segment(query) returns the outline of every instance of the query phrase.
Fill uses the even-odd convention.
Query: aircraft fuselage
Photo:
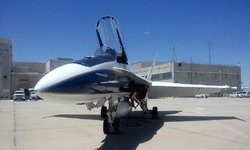
[[[47,100],[62,103],[84,103],[93,102],[97,101],[102,98],[109,97],[113,94],[117,94],[120,98],[124,96],[129,95],[130,91],[129,83],[131,82],[131,79],[125,75],[121,73],[116,72],[112,70],[113,67],[120,68],[125,68],[130,71],[132,71],[130,65],[124,64],[119,63],[115,61],[112,61],[103,63],[90,67],[84,66],[80,64],[72,63],[62,66],[50,72],[43,78],[38,82],[35,88],[37,95]]]

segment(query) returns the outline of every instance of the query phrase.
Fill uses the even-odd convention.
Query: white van
[[[244,97],[250,97],[250,92],[248,91],[241,91],[237,92],[237,97],[241,98]]]
[[[13,96],[14,98],[13,99],[14,101],[18,100],[21,101],[19,100],[25,101],[25,95],[23,91],[15,91]]]

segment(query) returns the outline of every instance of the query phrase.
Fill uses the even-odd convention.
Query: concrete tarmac
[[[149,107],[158,106],[159,114],[159,119],[153,121],[149,115],[144,115],[140,110],[131,112],[128,116],[121,118],[120,125],[121,135],[103,135],[103,120],[100,116],[100,108],[88,111],[85,105],[67,105],[50,102],[45,100],[31,101],[24,101],[0,100],[0,150],[46,150],[51,149],[56,150],[69,149],[74,150],[83,149],[87,150],[126,149],[136,149],[140,150],[145,149],[153,149],[157,150],[166,149],[177,149],[181,150],[185,149],[196,150],[205,149],[224,150],[235,149],[245,150],[250,149],[250,98],[211,98],[205,99],[185,98],[170,99],[149,99],[148,103]]]

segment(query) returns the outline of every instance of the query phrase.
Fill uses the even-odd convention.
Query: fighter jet
[[[155,82],[151,81],[152,74],[155,64],[157,56],[156,56],[152,66],[146,78],[140,76],[135,74],[128,62],[127,56],[123,44],[118,22],[113,16],[104,16],[97,21],[96,27],[96,31],[100,47],[96,51],[92,56],[89,56],[77,61],[67,64],[53,70],[44,76],[36,85],[34,90],[38,96],[46,100],[62,103],[72,104],[86,104],[88,110],[101,107],[101,115],[104,119],[103,124],[103,130],[104,134],[119,133],[119,118],[120,118],[126,115],[134,108],[138,106],[141,108],[144,113],[152,114],[152,119],[158,119],[158,111],[157,107],[153,107],[150,111],[147,106],[147,101],[154,88],[162,88],[163,90],[160,96],[172,96],[171,93],[174,90],[185,90],[192,88],[194,93],[192,94],[200,94],[200,89],[207,90],[207,92],[218,92],[222,89],[232,88],[228,86],[216,86],[173,83],[161,82]],[[106,101],[108,104],[108,109],[105,105]]]

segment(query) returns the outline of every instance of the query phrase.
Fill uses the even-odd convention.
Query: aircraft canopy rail
[[[107,46],[111,47],[115,49],[117,54],[117,61],[123,63],[127,64],[127,58],[124,47],[122,42],[121,35],[118,22],[114,17],[110,16],[105,16],[103,17],[97,21],[96,27],[96,31],[100,47]]]

